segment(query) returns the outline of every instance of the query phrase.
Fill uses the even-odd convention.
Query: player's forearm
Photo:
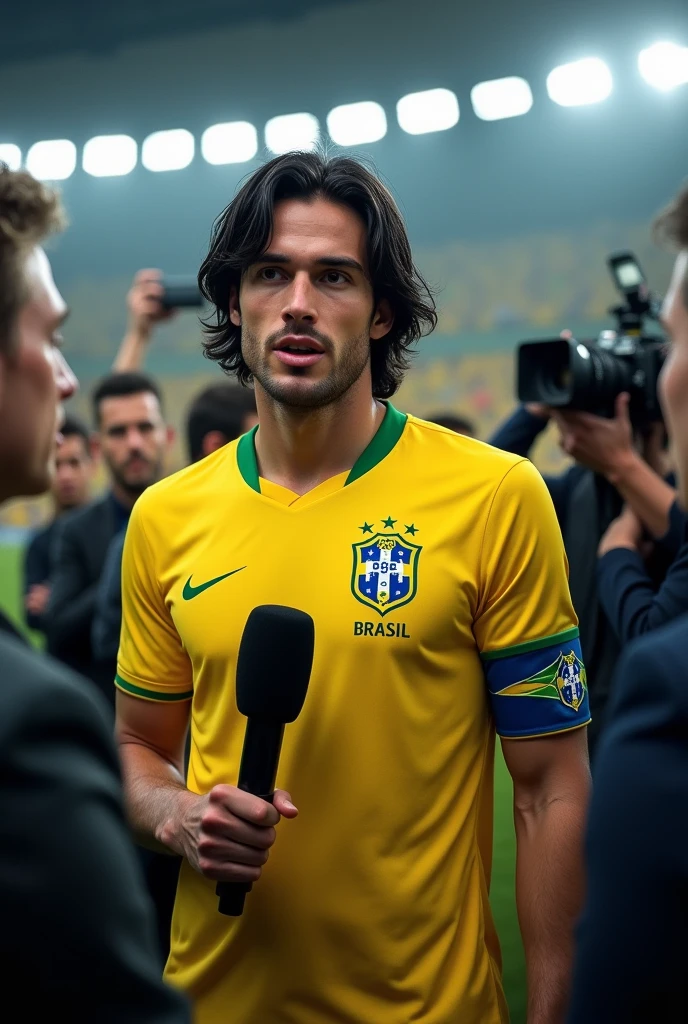
[[[178,768],[151,749],[134,742],[121,742],[120,747],[128,819],[139,843],[155,851],[183,855],[184,851],[181,839],[181,823],[187,806],[197,801],[198,797],[186,788],[183,777]]]
[[[583,896],[583,837],[590,779],[582,779],[574,791],[568,785],[566,795],[549,797],[516,807],[515,818],[518,845],[517,866],[517,907],[526,956],[528,985],[528,1024],[563,1024],[567,1009],[573,957],[573,935]]]
[[[669,528],[669,512],[676,498],[676,491],[651,468],[635,451],[627,455],[609,475],[609,479],[654,538],[664,537]]]
[[[113,372],[130,372],[140,370],[144,363],[147,346],[150,338],[150,332],[144,331],[137,328],[130,328],[123,339],[112,366]]]

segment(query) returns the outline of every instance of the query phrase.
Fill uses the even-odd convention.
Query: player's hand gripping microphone
[[[314,648],[314,622],[308,614],[293,608],[275,605],[263,605],[252,610],[247,621],[240,644],[237,664],[236,695],[238,709],[248,719],[239,773],[238,788],[272,802],[276,775],[285,724],[293,722],[299,715],[305,699],[312,667]],[[219,912],[229,916],[240,916],[243,910],[245,895],[251,888],[250,883],[218,882],[216,889],[219,900]]]

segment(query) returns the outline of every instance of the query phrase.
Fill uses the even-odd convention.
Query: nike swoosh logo
[[[247,567],[245,566],[210,580],[197,586],[191,585],[191,575],[184,585],[182,596],[185,601],[191,600],[213,586]]]

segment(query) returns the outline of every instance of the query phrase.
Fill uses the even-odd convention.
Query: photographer
[[[620,516],[613,521],[600,542],[597,572],[600,600],[610,623],[621,643],[651,631],[688,611],[688,543],[683,542],[660,588],[656,589],[645,563],[644,550],[648,542],[644,540],[644,525],[630,507],[626,507]],[[675,504],[670,515],[682,525],[685,537],[685,520]],[[666,536],[659,543],[666,547]]]
[[[127,329],[113,365],[113,372],[119,373],[140,371],[143,367],[155,328],[159,325],[169,322],[176,315],[176,310],[166,307],[162,301],[164,296],[163,273],[157,269],[142,269],[136,273],[126,299],[128,316]]]
[[[688,954],[688,866],[686,816],[688,805],[688,680],[686,670],[688,618],[684,616],[630,645],[620,661],[610,709],[610,723],[599,750],[587,839],[588,879],[587,905],[579,927],[570,1024],[603,1024],[685,1020],[688,994],[685,965]],[[688,508],[688,186],[660,219],[659,230],[680,250],[671,287],[664,304],[663,319],[672,343],[660,380],[663,407],[676,455],[679,497],[683,509]]]

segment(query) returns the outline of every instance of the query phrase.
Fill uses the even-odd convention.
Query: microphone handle
[[[248,718],[239,773],[238,788],[272,803],[277,769],[284,731],[284,723],[267,720]],[[240,916],[243,911],[245,897],[252,887],[252,883],[234,882],[217,882],[216,894],[219,898],[218,911],[227,916]]]

